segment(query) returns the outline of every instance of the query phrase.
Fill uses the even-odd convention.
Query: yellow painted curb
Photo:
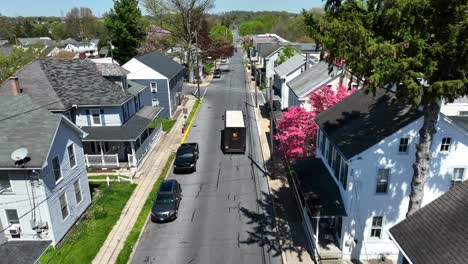
[[[188,126],[181,141],[181,143],[182,145],[185,141],[187,137],[193,122],[195,118],[202,103],[203,99],[200,99],[200,103],[197,108],[193,116],[193,117]]]

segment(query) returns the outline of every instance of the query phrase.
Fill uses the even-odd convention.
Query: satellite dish
[[[28,153],[28,149],[24,147],[22,148],[20,148],[12,152],[11,157],[14,161],[19,161],[23,160],[27,157]]]

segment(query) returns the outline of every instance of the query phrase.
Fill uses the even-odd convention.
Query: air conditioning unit
[[[16,236],[21,234],[21,228],[20,224],[13,224],[9,227],[9,231],[12,236]]]

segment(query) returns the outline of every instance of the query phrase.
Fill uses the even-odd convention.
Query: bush
[[[210,63],[207,63],[203,65],[203,73],[206,75],[210,74],[212,71],[214,67],[214,65]]]

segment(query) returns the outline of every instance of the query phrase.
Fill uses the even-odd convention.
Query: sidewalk
[[[283,263],[286,264],[309,263],[314,263],[308,251],[307,239],[304,234],[301,217],[298,210],[294,195],[289,187],[287,178],[284,171],[282,173],[280,164],[276,161],[275,172],[276,176],[274,179],[268,176],[268,184],[274,205],[279,242],[281,247]],[[259,107],[255,111],[259,133],[262,151],[265,163],[267,167],[271,166],[271,153],[268,139],[270,132],[270,122],[266,114],[261,112],[261,103],[263,100],[258,95]],[[249,81],[249,88],[253,93],[255,90],[255,81]],[[246,75],[251,73],[246,71]],[[276,158],[275,160],[280,160]]]
[[[175,152],[180,143],[183,136],[181,129],[186,120],[181,115],[170,132],[162,135],[149,154],[137,173],[139,177],[134,180],[138,184],[122,212],[121,216],[109,234],[92,263],[99,264],[115,263],[118,256],[124,245],[125,241],[131,230],[154,184],[157,180],[161,172],[166,161],[171,153]],[[194,104],[196,99],[192,96],[188,96],[189,99],[185,106],[190,112]]]

